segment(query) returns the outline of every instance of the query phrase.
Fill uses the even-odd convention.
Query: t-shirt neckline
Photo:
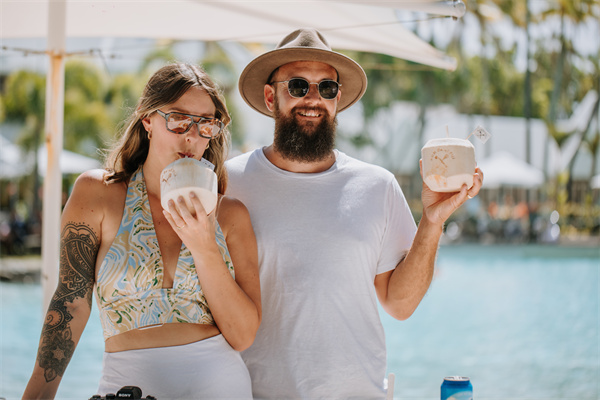
[[[266,166],[269,170],[274,172],[280,174],[301,179],[302,178],[311,178],[323,176],[328,175],[338,170],[340,164],[345,154],[336,149],[332,150],[334,151],[335,160],[329,169],[321,172],[311,173],[301,173],[289,171],[280,168],[273,164],[266,156],[264,152],[266,146],[255,150],[257,155],[262,164]]]

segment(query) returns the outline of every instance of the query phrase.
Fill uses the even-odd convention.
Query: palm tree
[[[33,152],[34,168],[32,176],[32,200],[30,207],[29,214],[33,224],[37,224],[40,220],[39,215],[40,206],[39,191],[40,186],[38,169],[39,169],[36,152],[40,145],[44,129],[45,99],[45,90],[46,84],[44,75],[22,69],[9,75],[6,82],[4,97],[6,117],[7,121],[21,121],[24,126],[17,139],[18,143],[28,152]]]
[[[108,111],[110,104],[105,102],[107,100],[108,84],[106,76],[95,66],[81,60],[74,59],[68,61],[65,66],[65,100],[64,105],[65,109],[64,130],[64,148],[73,151],[84,154],[91,157],[98,158],[97,149],[103,147],[111,136],[113,122]]]
[[[584,55],[578,54],[571,38],[566,35],[566,28],[568,24],[576,25],[584,23],[589,17],[598,19],[598,12],[599,8],[595,0],[580,0],[575,2],[568,0],[557,0],[557,7],[544,11],[541,15],[542,19],[559,18],[560,28],[557,37],[560,47],[560,51],[550,54],[553,58],[552,67],[554,72],[553,83],[546,120],[549,131],[558,144],[574,133],[581,135],[578,148],[569,163],[568,168],[567,196],[570,200],[573,180],[573,169],[575,160],[580,150],[586,143],[586,133],[589,128],[593,114],[588,122],[586,130],[582,132],[562,132],[558,130],[555,124],[560,114],[565,115],[571,112],[571,107],[575,100],[584,96],[588,90],[592,89],[596,85],[589,82],[589,75],[581,77],[581,73],[576,67],[576,62],[581,62],[585,60]],[[595,66],[595,75],[598,75],[598,62],[592,58],[592,62]]]
[[[4,121],[5,117],[5,110],[3,97],[0,93],[0,122]]]
[[[590,181],[596,174],[600,173],[597,169],[598,159],[600,151],[600,108],[597,103],[595,108],[593,118],[595,118],[596,125],[596,129],[595,134],[590,137],[587,142],[589,149],[592,154],[592,165],[590,171]],[[596,91],[600,99],[600,73],[597,73],[596,86]],[[596,70],[600,72],[600,57],[595,59],[596,65]]]
[[[569,77],[568,73],[565,69],[573,57],[579,57],[573,45],[572,38],[568,37],[565,32],[567,23],[571,22],[575,25],[583,23],[586,19],[590,17],[594,11],[594,7],[597,7],[597,0],[555,0],[556,7],[548,9],[540,14],[542,20],[552,18],[558,16],[560,21],[560,30],[558,33],[558,40],[560,44],[560,51],[555,55],[554,82],[548,114],[548,119],[549,123],[553,123],[557,120],[559,101],[561,96],[564,92],[565,86],[564,79]]]

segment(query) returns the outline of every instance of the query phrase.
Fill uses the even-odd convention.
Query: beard
[[[295,161],[306,162],[311,162],[323,160],[330,156],[335,147],[335,132],[337,124],[337,117],[331,118],[327,111],[321,108],[294,107],[291,111],[289,115],[283,115],[280,110],[278,105],[277,98],[275,98],[274,109],[275,128],[274,143],[274,147],[284,158]],[[318,124],[310,123],[302,125],[298,122],[296,115],[299,110],[313,110],[324,116]]]

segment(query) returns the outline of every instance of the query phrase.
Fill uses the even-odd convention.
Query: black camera
[[[142,391],[139,387],[133,386],[125,386],[118,390],[116,394],[112,393],[108,393],[103,397],[97,394],[91,397],[89,400],[112,400],[121,399],[144,400],[158,400],[153,396],[147,396],[142,399]]]

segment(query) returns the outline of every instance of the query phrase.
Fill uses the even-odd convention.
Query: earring
[[[148,130],[147,133],[147,139],[150,140],[151,138],[151,130]]]
[[[206,150],[208,150],[210,146],[210,141],[209,141],[205,149]]]

